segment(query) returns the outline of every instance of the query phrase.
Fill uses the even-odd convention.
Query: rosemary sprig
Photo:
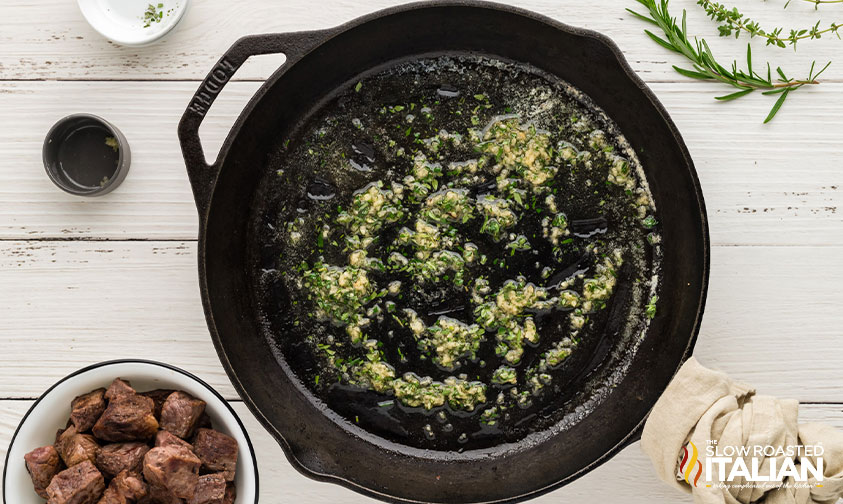
[[[790,93],[806,85],[820,84],[816,79],[829,67],[830,61],[818,72],[814,73],[816,62],[812,63],[808,78],[799,80],[788,77],[780,67],[776,68],[777,77],[775,82],[768,62],[766,78],[754,71],[752,65],[751,45],[747,44],[747,71],[738,69],[737,61],[733,61],[729,69],[717,62],[705,39],[696,39],[692,43],[687,34],[686,15],[684,10],[681,25],[668,12],[668,0],[635,0],[647,8],[648,15],[644,15],[630,9],[626,10],[641,20],[657,26],[663,33],[666,38],[661,38],[649,30],[644,31],[651,39],[666,49],[683,55],[692,65],[693,69],[689,69],[673,66],[676,71],[686,77],[707,81],[716,81],[739,89],[732,93],[716,97],[717,100],[728,101],[742,97],[759,90],[765,95],[780,95],[764,121],[766,123],[773,119]]]
[[[721,36],[729,36],[734,34],[737,39],[742,32],[748,33],[751,38],[756,36],[766,39],[766,44],[783,48],[790,44],[795,49],[797,41],[807,39],[811,40],[821,38],[823,34],[835,34],[840,38],[839,30],[843,28],[843,24],[833,23],[827,28],[820,29],[820,21],[810,28],[804,29],[790,29],[788,34],[783,35],[784,28],[778,27],[768,30],[763,29],[757,22],[746,16],[735,8],[730,9],[724,5],[713,0],[697,0],[698,4],[703,7],[706,13],[711,19],[720,23],[718,29]],[[818,0],[807,0],[813,2]]]
[[[843,3],[843,0],[803,0],[803,1],[811,3],[815,5],[815,9],[819,9],[818,8],[820,4],[826,4]],[[784,8],[787,8],[791,2],[791,0],[789,0],[785,3]]]

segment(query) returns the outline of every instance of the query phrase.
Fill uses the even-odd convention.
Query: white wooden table
[[[325,28],[399,2],[387,0],[305,0],[197,0],[181,26],[164,42],[145,49],[120,48],[98,36],[85,22],[72,0],[7,0],[0,3],[0,387],[0,458],[22,414],[51,383],[84,365],[108,359],[134,357],[166,361],[198,374],[230,399],[248,427],[258,453],[263,502],[363,502],[369,500],[335,485],[314,482],[297,473],[236,395],[216,357],[204,322],[197,281],[195,247],[197,219],[176,136],[176,124],[193,91],[210,66],[236,38],[250,33]],[[806,73],[812,57],[823,63],[837,56],[822,85],[793,94],[772,124],[760,124],[772,102],[759,94],[726,105],[711,98],[723,88],[687,80],[674,73],[670,65],[685,62],[651,43],[642,33],[643,24],[623,12],[633,1],[528,0],[512,2],[570,24],[598,30],[613,38],[666,106],[684,136],[697,167],[707,203],[712,239],[711,283],[706,312],[695,354],[701,361],[757,386],[760,392],[801,399],[803,419],[827,421],[843,428],[843,93],[843,41],[828,39],[801,43],[798,53],[755,45],[755,65],[769,57],[793,74]],[[90,112],[107,118],[125,132],[132,149],[132,168],[121,188],[103,198],[87,199],[62,194],[46,177],[39,157],[44,136],[54,120],[73,112]],[[658,482],[637,443],[577,482],[543,497],[536,502],[689,502]],[[242,105],[283,58],[263,57],[249,62],[222,94],[200,131],[209,158],[213,157]],[[797,0],[784,12],[783,1],[733,0],[759,20],[795,26],[843,20],[843,8],[830,6],[819,12]],[[743,56],[746,40],[720,39],[692,0],[672,0],[674,12],[687,7],[691,32],[705,35],[719,54]]]

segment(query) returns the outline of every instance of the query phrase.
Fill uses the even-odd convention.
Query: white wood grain
[[[0,238],[169,239],[185,240],[196,238],[196,213],[175,131],[181,114],[197,84],[183,82],[0,82],[0,104],[5,124],[0,130]],[[682,131],[696,164],[708,206],[712,239],[714,244],[775,245],[843,245],[843,149],[839,149],[843,127],[843,84],[835,84],[794,94],[773,124],[760,124],[770,100],[759,95],[728,104],[714,102],[703,83],[660,83],[652,85]],[[53,122],[63,116],[80,110],[105,116],[126,134],[132,150],[132,167],[124,184],[112,193],[95,199],[68,195],[54,187],[44,173],[40,156],[42,139]],[[258,84],[253,82],[234,82],[225,89],[200,131],[209,159],[213,159],[229,127]]]
[[[62,0],[14,0],[0,3],[0,79],[201,79],[221,54],[240,36],[256,33],[293,31],[328,28],[383,8],[408,2],[393,0],[322,0],[317,10],[309,0],[291,0],[281,3],[264,0],[205,0],[194,3],[183,22],[164,42],[140,49],[119,47],[102,38],[86,24],[74,2]],[[643,34],[646,25],[625,12],[626,7],[637,8],[637,2],[619,0],[601,3],[601,8],[595,8],[594,3],[569,0],[520,0],[506,3],[535,11],[568,24],[589,28],[607,34],[621,47],[633,68],[649,81],[675,81],[681,79],[668,64],[686,64],[681,58],[657,46]],[[783,1],[734,0],[726,4],[739,6],[745,13],[763,22],[765,27],[804,28],[822,19],[825,25],[843,20],[834,6],[816,13],[807,3],[794,2],[786,11],[782,10]],[[824,63],[840,53],[841,43],[834,36],[802,43],[798,53],[789,49],[765,48],[762,41],[755,39],[755,68],[761,68],[766,57],[795,77],[807,72],[812,58]],[[719,39],[714,23],[706,18],[694,0],[672,0],[671,12],[680,18],[682,9],[688,9],[689,30],[692,35],[703,35],[725,63],[736,57],[743,66],[747,39]],[[243,69],[238,78],[263,79],[274,69],[270,61]],[[839,81],[843,75],[843,62],[829,69],[827,78]]]
[[[531,501],[538,504],[609,502],[621,502],[625,504],[685,503],[690,500],[686,495],[672,489],[657,479],[651,467],[651,463],[641,451],[639,443],[635,443],[587,475],[562,488]],[[233,406],[245,424],[255,448],[258,461],[261,501],[270,503],[299,502],[311,504],[334,504],[338,502],[353,504],[378,502],[336,485],[312,481],[296,471],[286,460],[277,444],[259,424],[243,403],[237,402]],[[31,401],[0,401],[0,460],[5,460],[5,452],[12,434],[23,415],[31,405]],[[800,407],[800,421],[805,422],[815,421],[828,423],[839,428],[843,428],[843,405],[827,405],[807,404]]]
[[[0,415],[0,450],[4,450],[15,426],[33,399],[59,378],[87,364],[112,358],[137,357],[167,361],[196,373],[231,399],[237,397],[219,364],[205,327],[196,278],[196,216],[175,133],[177,121],[201,78],[232,41],[246,34],[325,28],[403,1],[393,0],[341,0],[272,2],[268,0],[196,0],[184,23],[163,43],[140,49],[121,48],[100,38],[84,21],[73,0],[13,0],[0,3],[0,321],[0,399]],[[601,31],[616,41],[639,76],[648,81],[681,130],[696,163],[707,202],[713,243],[711,284],[706,314],[694,354],[704,363],[757,386],[760,392],[812,402],[843,402],[843,310],[843,169],[843,60],[831,65],[824,84],[793,94],[772,124],[761,125],[771,99],[755,95],[727,105],[711,99],[725,89],[680,78],[670,66],[685,62],[650,42],[641,32],[646,26],[623,11],[638,4],[629,0],[594,3],[569,0],[525,0],[510,2],[571,24]],[[84,111],[99,114],[113,122],[128,136],[134,158],[129,177],[116,192],[98,199],[75,198],[55,189],[45,176],[40,158],[41,141],[52,123],[65,114]],[[638,445],[633,445],[587,476],[535,502],[689,502],[658,481]],[[256,445],[260,464],[263,502],[361,503],[370,501],[338,486],[313,482],[294,471],[277,446],[240,402],[235,403]],[[283,55],[250,59],[217,101],[200,131],[207,152],[213,157],[235,117],[262,80],[283,62]],[[768,26],[798,27],[843,20],[843,10],[830,5],[816,13],[809,4],[795,0],[782,12],[783,1],[727,0]],[[843,42],[830,37],[800,44],[799,52],[763,47],[762,41],[753,41],[755,67],[767,58],[799,77],[814,58],[822,64],[840,55]],[[670,0],[674,16],[686,7],[691,34],[703,34],[723,59],[744,58],[746,39],[720,39],[693,0]],[[843,429],[843,404],[806,404],[801,419],[827,421]],[[56,241],[52,239],[119,241]]]
[[[165,361],[183,367],[209,381],[228,398],[237,397],[219,364],[208,334],[202,311],[196,277],[195,242],[163,242],[7,241],[0,244],[0,398],[34,398],[59,378],[87,364],[114,358],[139,357]],[[841,247],[715,247],[712,253],[711,283],[706,313],[695,353],[703,363],[720,368],[770,394],[797,398],[803,401],[842,402],[840,380],[843,367],[843,311],[843,268]]]

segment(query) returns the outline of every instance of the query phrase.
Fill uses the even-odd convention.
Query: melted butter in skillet
[[[656,291],[659,253],[653,204],[634,154],[609,121],[573,88],[528,68],[487,59],[442,57],[403,64],[352,86],[318,111],[290,141],[285,141],[256,201],[262,269],[257,297],[271,337],[299,378],[330,407],[368,430],[401,443],[433,449],[468,449],[517,440],[556,421],[579,381],[612,349],[612,338],[624,325],[646,326],[645,306]]]

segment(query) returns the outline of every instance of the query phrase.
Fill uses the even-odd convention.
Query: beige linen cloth
[[[814,423],[798,424],[798,401],[759,395],[749,386],[732,380],[724,373],[705,368],[691,357],[679,371],[655,405],[645,425],[642,436],[642,448],[652,461],[660,478],[672,486],[693,494],[694,502],[700,504],[835,504],[843,495],[843,433],[825,424]],[[716,484],[708,487],[700,481],[696,488],[686,483],[678,471],[684,445],[690,440],[697,446],[702,467],[706,468],[706,448],[710,440],[716,440],[718,446],[751,447],[755,445],[781,447],[822,444],[823,450],[824,477],[820,487],[813,477],[805,484],[795,486],[791,478],[782,486],[778,482],[768,483],[766,487],[751,488],[765,483],[756,483],[741,486],[742,480],[728,482],[730,488],[719,488]],[[761,461],[759,474],[770,474],[770,458]],[[775,467],[781,467],[783,458],[779,457]],[[816,467],[816,457],[812,461]]]

